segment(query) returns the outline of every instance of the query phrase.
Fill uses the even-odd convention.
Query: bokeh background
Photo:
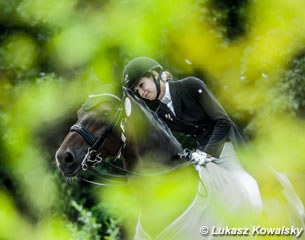
[[[69,184],[58,172],[54,163],[54,155],[70,126],[76,119],[76,111],[89,94],[98,90],[103,84],[119,82],[123,66],[135,56],[151,56],[174,74],[175,79],[189,75],[194,75],[204,80],[230,115],[245,131],[254,146],[252,153],[244,156],[243,165],[259,180],[264,174],[260,167],[268,164],[289,177],[301,199],[305,201],[305,153],[304,149],[305,135],[305,25],[304,0],[178,0],[174,1],[110,0],[0,0],[0,161],[0,239],[35,239],[125,239],[127,235],[124,223],[128,216],[101,200],[100,188],[78,181]],[[261,188],[268,190],[272,185],[266,180]]]

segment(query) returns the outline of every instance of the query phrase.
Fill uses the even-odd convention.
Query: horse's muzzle
[[[67,151],[62,151],[62,149],[59,149],[56,153],[55,158],[56,156],[56,162],[57,166],[66,178],[67,177],[71,177],[76,176],[76,175],[81,169],[81,165],[77,162],[75,157],[72,151],[66,150]]]

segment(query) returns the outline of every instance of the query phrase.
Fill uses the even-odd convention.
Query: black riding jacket
[[[197,78],[193,77],[188,77],[181,80],[169,82],[169,88],[174,109],[175,115],[162,101],[156,111],[158,115],[168,126],[173,132],[179,132],[193,136],[200,144],[199,149],[215,157],[219,157],[223,147],[224,143],[234,137],[233,141],[236,140],[236,136],[241,137],[241,135],[239,131],[215,97],[208,89],[204,82]],[[170,119],[167,115],[170,114]]]

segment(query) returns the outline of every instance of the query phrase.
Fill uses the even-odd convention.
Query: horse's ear
[[[134,99],[136,95],[135,94],[132,90],[123,86],[122,89],[123,95],[122,93],[123,97],[124,98],[128,96],[129,97],[134,97]]]
[[[122,99],[123,99],[128,96],[128,92],[126,87],[123,86],[122,89]]]

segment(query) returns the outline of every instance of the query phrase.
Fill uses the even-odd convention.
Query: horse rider
[[[137,57],[128,62],[123,71],[123,81],[126,87],[135,92],[141,99],[152,101],[156,101],[160,104],[155,111],[159,117],[165,122],[172,131],[188,135],[192,137],[197,144],[196,148],[191,154],[191,160],[199,166],[203,166],[213,159],[217,159],[218,164],[229,170],[244,186],[249,195],[249,201],[253,208],[257,209],[261,209],[262,203],[258,187],[256,182],[251,175],[244,170],[237,159],[234,146],[243,141],[242,133],[230,118],[216,98],[201,79],[191,76],[178,80],[172,80],[172,74],[164,69],[157,61],[151,58],[142,56],[144,57]],[[230,159],[222,157],[231,155]]]

